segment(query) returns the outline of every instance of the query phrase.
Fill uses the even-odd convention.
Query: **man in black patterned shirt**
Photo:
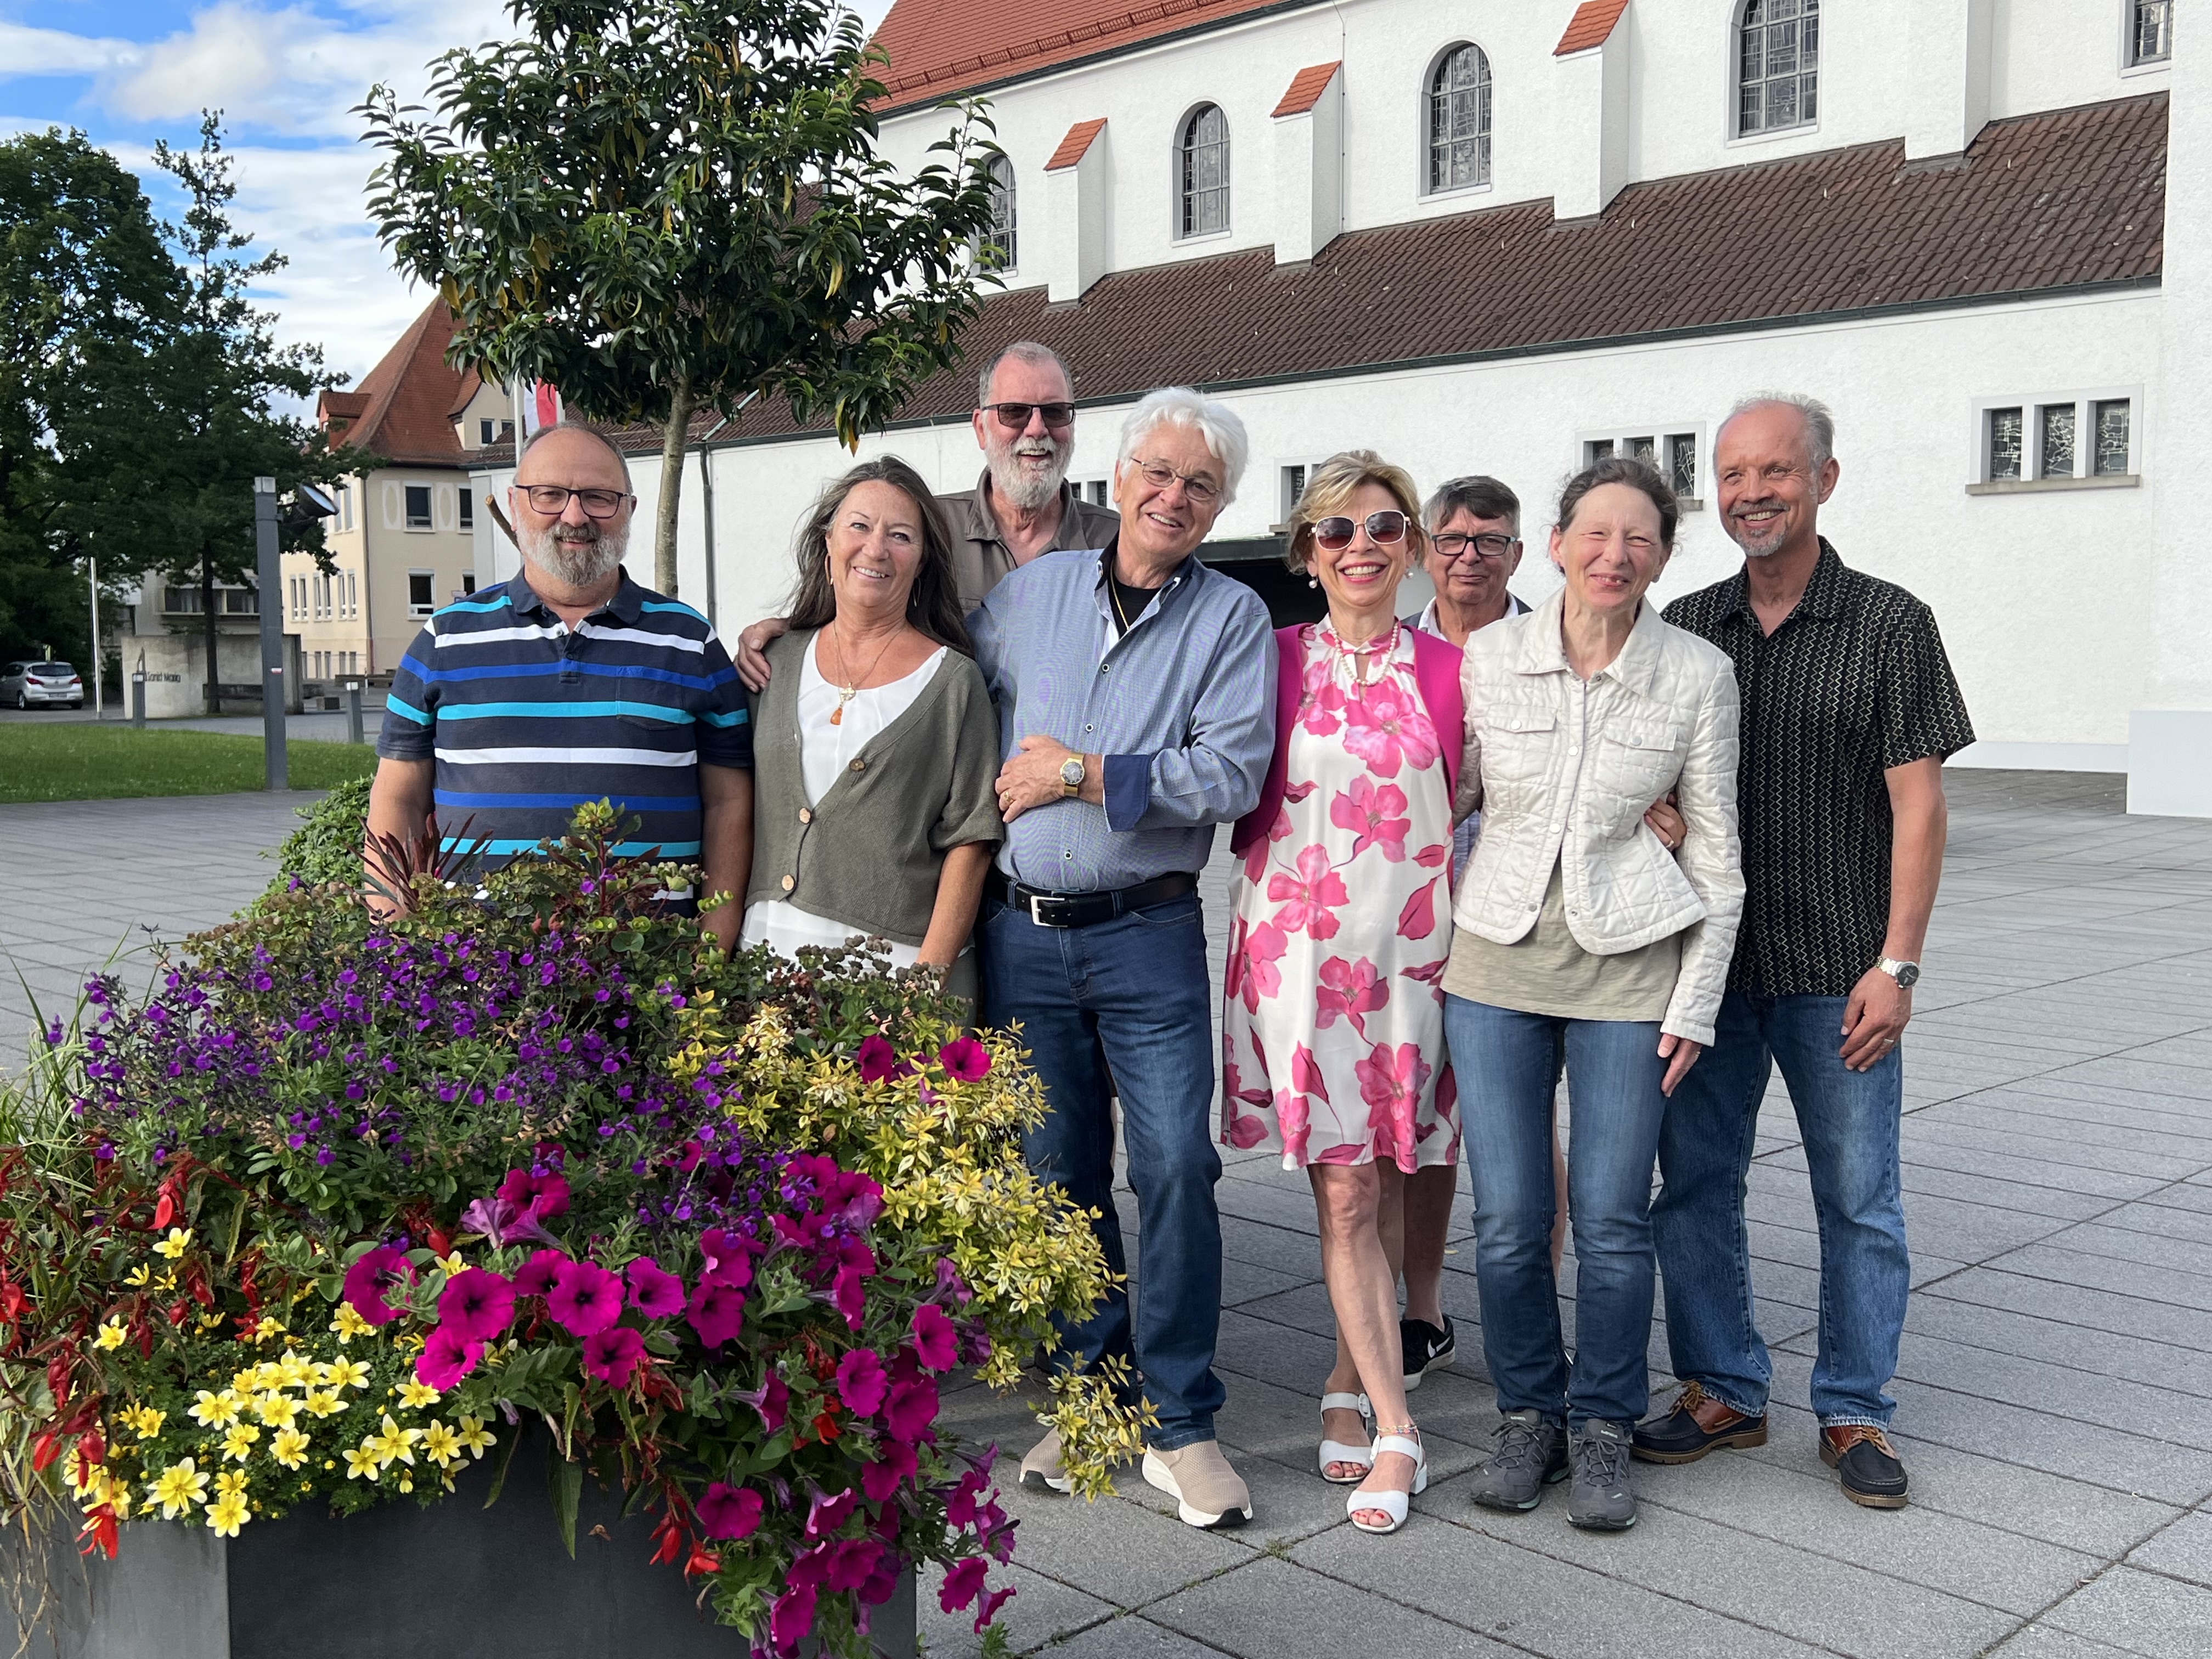
[[[1690,1462],[1720,1447],[1763,1444],[1771,1365],[1753,1319],[1744,1203],[1759,1104],[1778,1062],[1798,1120],[1820,1223],[1822,1313],[1811,1391],[1824,1456],[1854,1502],[1889,1509],[1906,1503],[1906,1472],[1885,1432],[1910,1281],[1900,1190],[1901,1042],[1942,866],[1947,822],[1941,765],[1973,735],[1930,611],[1906,591],[1848,568],[1817,531],[1817,514],[1838,480],[1831,415],[1812,398],[1763,397],[1741,404],[1719,429],[1714,461],[1723,527],[1747,556],[1741,573],[1668,605],[1666,620],[1720,646],[1735,662],[1742,712],[1739,799],[1747,904],[1715,1041],[1668,1103],[1658,1156],[1663,1188],[1652,1210],[1674,1369],[1685,1385],[1671,1411],[1637,1429],[1634,1452],[1647,1462]]]

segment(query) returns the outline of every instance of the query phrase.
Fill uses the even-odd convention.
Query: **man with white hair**
[[[1722,525],[1747,556],[1740,573],[1668,605],[1664,619],[1722,647],[1735,661],[1742,713],[1738,791],[1747,905],[1713,1042],[1667,1103],[1657,1155],[1663,1188],[1651,1211],[1674,1370],[1685,1385],[1670,1411],[1634,1431],[1633,1455],[1649,1462],[1689,1463],[1722,1448],[1764,1444],[1771,1365],[1754,1321],[1744,1203],[1761,1101],[1778,1063],[1794,1106],[1820,1225],[1820,1316],[1810,1390],[1822,1455],[1854,1503],[1884,1509],[1906,1504],[1908,1475],[1887,1431],[1910,1277],[1899,1178],[1902,1048],[1944,852],[1947,818],[1941,766],[1974,736],[1930,611],[1909,592],[1844,565],[1816,523],[1839,477],[1830,410],[1811,398],[1768,393],[1740,403],[1717,433],[1714,463]]]
[[[1177,1498],[1180,1517],[1197,1528],[1234,1527],[1251,1518],[1250,1493],[1218,1447],[1213,1420],[1225,1394],[1212,1367],[1218,1323],[1222,1243],[1213,1189],[1222,1168],[1211,1134],[1215,1066],[1206,945],[1196,886],[1218,824],[1253,809],[1273,751],[1276,657],[1267,608],[1250,589],[1202,565],[1194,554],[1236,493],[1249,443],[1234,412],[1183,387],[1150,392],[1127,419],[1114,475],[1121,528],[1100,550],[1048,551],[1006,574],[968,621],[977,659],[999,710],[1005,760],[996,787],[1008,831],[988,884],[978,927],[985,1021],[1019,1024],[1050,1108],[1024,1147],[1032,1170],[1100,1215],[1097,1234],[1113,1271],[1127,1271],[1113,1189],[1114,1122],[1109,1098],[1118,1089],[1130,1182],[1138,1198],[1143,1294],[1134,1320],[1124,1290],[1062,1334],[1074,1360],[1132,1359],[1158,1421],[1143,1459],[1145,1479]],[[1066,1491],[1058,1434],[1049,1432],[1023,1462],[1024,1486]]]
[[[523,568],[505,583],[436,611],[404,655],[388,696],[367,823],[370,833],[417,841],[434,810],[449,845],[465,820],[470,842],[489,838],[488,862],[500,865],[565,833],[574,806],[607,798],[633,824],[616,850],[700,864],[709,893],[744,894],[750,857],[751,752],[747,713],[733,668],[706,618],[631,581],[622,568],[635,503],[625,459],[607,439],[587,427],[563,424],[541,430],[520,455],[508,500]],[[733,900],[704,916],[704,926],[726,946],[735,939],[739,905]]]

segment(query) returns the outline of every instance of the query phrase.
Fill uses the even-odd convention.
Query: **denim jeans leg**
[[[1790,1091],[1805,1147],[1820,1232],[1821,1267],[1818,1349],[1810,1401],[1820,1423],[1887,1425],[1896,1407],[1885,1388],[1894,1373],[1908,1297],[1910,1267],[1900,1188],[1901,1045],[1863,1073],[1851,1071],[1840,1059],[1844,998],[1804,996],[1776,999],[1768,1022],[1770,1040]]]
[[[1755,1417],[1765,1411],[1771,1381],[1771,1359],[1756,1325],[1745,1214],[1746,1189],[1760,1106],[1773,1066],[1757,1001],[1733,992],[1723,999],[1714,1041],[1678,1085],[1665,1109],[1657,1152],[1662,1186],[1651,1214],[1673,1370],[1736,1411]]]
[[[1139,1204],[1139,1251],[1134,1315],[1134,1347],[1146,1395],[1159,1422],[1147,1442],[1163,1451],[1211,1438],[1226,1391],[1212,1368],[1218,1337],[1222,1286],[1222,1237],[1214,1188],[1223,1169],[1213,1139],[1214,1047],[1211,987],[1200,902],[1194,893],[1079,932],[1073,942],[1084,963],[1083,998],[1092,1013],[1119,1097],[1129,1181]]]
[[[1446,995],[1444,1026],[1458,1083],[1466,1163],[1470,1172],[1485,1356],[1500,1412],[1534,1411],[1558,1422],[1565,1419],[1568,1375],[1549,1241],[1556,1207],[1550,1157],[1559,1020]]]
[[[1572,1020],[1565,1027],[1570,1119],[1568,1163],[1570,1221],[1577,1260],[1575,1362],[1568,1388],[1567,1414],[1571,1427],[1592,1419],[1631,1425],[1642,1418],[1648,1403],[1648,1358],[1655,1284],[1650,1210],[1652,1173],[1666,1097],[1659,1089],[1665,1066],[1656,1053],[1661,1035],[1658,1022]]]
[[[986,897],[979,926],[983,1018],[988,1026],[1019,1023],[1032,1067],[1043,1084],[1048,1112],[1024,1138],[1024,1160],[1038,1181],[1061,1186],[1075,1204],[1100,1212],[1094,1228],[1109,1267],[1118,1277],[1127,1271],[1122,1237],[1113,1196],[1113,1133],[1109,1082],[1097,1066],[1097,1018],[1081,1004],[1067,947],[1071,932],[1036,926],[1027,915]],[[1081,1322],[1057,1321],[1065,1352],[1060,1358],[1089,1365],[1110,1354],[1132,1358],[1129,1301],[1126,1288],[1118,1285]]]

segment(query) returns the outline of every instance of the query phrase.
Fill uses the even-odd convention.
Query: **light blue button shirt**
[[[977,659],[999,712],[1003,758],[1029,735],[1047,735],[1075,751],[1103,756],[1103,806],[1070,798],[1027,811],[1008,826],[997,867],[1020,884],[1060,893],[1115,890],[1175,872],[1198,872],[1208,861],[1215,823],[1234,821],[1255,807],[1273,751],[1277,659],[1267,606],[1251,589],[1188,558],[1118,638],[1103,580],[1112,550],[1047,552],[1005,576],[967,620]]]

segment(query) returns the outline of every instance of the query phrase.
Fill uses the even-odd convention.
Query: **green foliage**
[[[275,850],[281,884],[295,881],[311,887],[335,883],[358,889],[363,878],[362,849],[373,772],[339,785],[319,801],[297,810],[304,823]]]
[[[20,721],[0,725],[0,803],[206,794],[261,790],[266,780],[263,741],[259,737],[58,720],[49,723]],[[376,757],[371,746],[300,740],[287,744],[289,781],[295,788],[322,790],[366,779],[374,770]]]
[[[917,386],[957,357],[957,333],[979,307],[974,246],[989,226],[989,156],[976,106],[957,106],[956,124],[917,173],[905,177],[875,155],[878,63],[855,15],[833,0],[510,0],[520,38],[447,53],[433,66],[427,119],[380,86],[364,106],[371,140],[387,153],[372,181],[370,210],[402,270],[439,287],[459,319],[453,352],[501,377],[550,380],[586,416],[665,422],[675,456],[694,405],[733,416],[749,393],[783,397],[801,422],[828,419],[848,446],[893,416]],[[681,469],[665,465],[661,586],[672,591],[673,508]]]

